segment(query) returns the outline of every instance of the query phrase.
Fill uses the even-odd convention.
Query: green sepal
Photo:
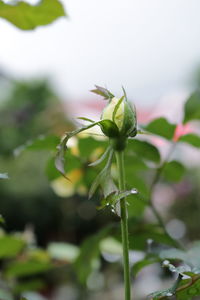
[[[88,166],[96,166],[103,162],[106,158],[111,149],[110,145],[99,159],[89,164]]]
[[[58,171],[67,179],[68,179],[65,174],[65,166],[64,168],[65,162],[65,154],[67,150],[67,143],[70,138],[76,135],[81,132],[91,128],[97,125],[101,127],[101,130],[105,133],[107,133],[107,136],[113,136],[114,134],[118,135],[119,133],[118,129],[114,122],[113,122],[110,120],[103,120],[96,122],[86,126],[84,126],[73,131],[65,134],[61,141],[61,142],[57,147],[58,150],[55,159],[55,165]]]
[[[108,100],[113,98],[114,96],[108,89],[101,87],[97,85],[95,85],[96,89],[90,91],[92,92],[103,97],[104,97],[105,100]]]

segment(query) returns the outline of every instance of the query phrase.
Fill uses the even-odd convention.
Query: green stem
[[[121,230],[122,238],[123,252],[124,268],[124,272],[125,292],[125,300],[130,300],[131,298],[131,290],[130,277],[129,256],[129,251],[128,230],[128,216],[126,198],[124,198],[120,201],[121,215]],[[120,191],[124,191],[126,187],[125,184],[125,179],[124,158],[124,153],[125,152],[121,151],[120,152],[116,151],[116,157],[118,170],[119,184],[119,189]]]

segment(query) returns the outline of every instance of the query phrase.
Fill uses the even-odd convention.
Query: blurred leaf
[[[0,223],[3,224],[5,223],[5,220],[1,214],[0,216]]]
[[[112,254],[117,254],[122,255],[123,251],[122,244],[116,239],[110,236],[108,237],[107,237],[100,242],[100,251],[103,252],[109,253]]]
[[[129,226],[130,230],[129,235],[130,249],[141,250],[146,250],[147,248],[147,241],[150,239],[155,243],[163,245],[169,245],[173,247],[177,246],[176,245],[176,242],[166,234],[160,226],[156,224],[143,224],[139,222],[137,222],[133,219],[134,220],[129,220],[130,225]]]
[[[11,292],[7,290],[4,290],[2,287],[0,290],[0,299],[3,300],[14,300],[14,298],[12,294],[11,296]]]
[[[151,254],[148,255],[143,259],[137,262],[133,265],[132,271],[134,276],[136,276],[138,272],[140,272],[143,268],[152,264],[160,262],[160,258],[156,255],[149,255]]]
[[[133,195],[129,196],[127,200],[128,204],[127,209],[128,207],[128,214],[130,218],[132,217],[136,217],[136,218],[140,217],[143,213],[147,204],[146,202],[141,199],[139,194],[135,194],[137,195]]]
[[[169,140],[172,140],[176,127],[176,125],[174,124],[169,123],[167,119],[163,118],[159,118],[152,121],[146,126],[145,127],[146,130],[152,133],[160,136],[165,138]]]
[[[52,265],[50,263],[46,263],[32,260],[33,261],[17,261],[9,264],[8,268],[6,269],[5,274],[9,277],[20,277],[33,275],[47,272],[48,271],[52,268]]]
[[[85,284],[88,277],[93,270],[97,267],[96,263],[99,258],[100,252],[100,241],[105,238],[110,231],[112,227],[108,226],[109,227],[106,227],[96,234],[84,240],[83,244],[81,246],[80,253],[78,257],[75,262],[75,269],[77,273],[78,278],[80,282],[80,283]]]
[[[184,121],[182,122],[187,123],[188,121],[195,120],[200,120],[200,91],[198,90],[192,94],[186,102],[185,104],[184,111]]]
[[[0,257],[1,259],[6,258],[10,258],[15,256],[21,252],[25,245],[25,243],[22,239],[15,237],[11,235],[6,235],[1,237],[0,238]]]
[[[27,280],[20,282],[16,283],[14,287],[14,293],[20,294],[26,291],[36,291],[40,290],[45,287],[45,284],[43,280],[37,279],[33,279],[35,280]],[[22,298],[20,299],[24,299],[26,298]]]
[[[66,260],[68,262],[74,262],[77,257],[79,254],[79,249],[77,246],[67,243],[50,243],[48,246],[48,251],[50,256],[54,259],[62,260]]]
[[[173,249],[163,250],[160,254],[161,259],[167,259],[180,260],[189,265],[192,267],[192,271],[196,271],[195,270],[200,268],[200,254],[199,256],[200,250],[200,242],[195,242],[191,248],[187,251],[177,250],[179,249]]]
[[[173,161],[166,163],[163,169],[162,174],[166,180],[174,182],[179,182],[182,178],[185,172],[185,168],[180,162],[173,160]]]
[[[51,181],[61,176],[59,171],[56,169],[55,164],[55,158],[53,157],[54,158],[50,158],[47,162],[45,172],[49,180]]]
[[[135,139],[132,139],[128,141],[128,145],[126,150],[126,154],[129,155],[132,153],[136,153],[139,157],[145,160],[152,161],[156,163],[159,163],[160,161],[160,154],[158,150],[155,146],[148,142]],[[133,167],[134,169],[134,166]]]
[[[84,158],[88,161],[90,157],[96,149],[100,148],[102,149],[106,148],[107,144],[108,143],[104,141],[100,141],[95,139],[91,137],[86,137],[88,138],[79,138],[78,141],[78,148],[80,153],[80,157],[83,158]]]
[[[6,4],[2,1],[0,1],[0,17],[6,19],[14,25],[21,29],[26,30],[30,30],[34,29],[38,26],[46,25],[53,22],[58,18],[66,15],[63,7],[59,0],[42,0],[39,4],[34,6],[22,1],[17,2],[15,5]]]
[[[200,136],[191,133],[191,134],[184,135],[180,137],[179,141],[182,142],[188,143],[189,144],[195,147],[200,148]]]
[[[105,100],[107,100],[113,98],[114,96],[110,91],[105,88],[95,85],[96,89],[90,91],[98,95],[103,96]]]
[[[19,147],[14,150],[14,154],[17,155],[19,155],[22,151],[27,150],[37,151],[46,150],[51,150],[56,151],[56,148],[59,142],[59,137],[53,135],[49,135],[47,136],[41,136],[36,139],[32,141],[28,141],[26,144]]]
[[[0,179],[9,179],[8,174],[6,173],[0,173]]]

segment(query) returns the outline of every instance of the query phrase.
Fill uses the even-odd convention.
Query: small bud
[[[135,108],[133,109],[129,102],[125,99],[125,95],[123,97],[119,99],[120,98],[113,97],[105,108],[104,108],[101,119],[103,120],[107,119],[112,121],[117,125],[121,137],[127,137],[131,136],[132,137],[136,135],[137,131],[136,125],[137,127],[136,113]]]

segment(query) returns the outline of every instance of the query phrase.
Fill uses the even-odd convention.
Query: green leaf
[[[0,173],[0,179],[9,179],[8,174],[6,173]]]
[[[38,279],[34,279],[32,280],[26,280],[19,283],[16,283],[13,290],[14,290],[14,293],[20,294],[26,291],[36,291],[40,290],[45,287],[45,284],[43,280]],[[24,300],[27,298],[22,298],[20,300]]]
[[[158,150],[155,146],[148,142],[135,139],[130,139],[128,142],[128,147],[127,145],[126,153],[127,155],[131,155],[132,153],[136,153],[139,157],[145,160],[152,161],[156,163],[159,163],[160,161],[160,154]],[[134,169],[134,166],[133,167]]]
[[[192,94],[186,102],[185,104],[184,111],[184,121],[182,122],[187,123],[189,121],[196,120],[200,120],[200,91],[198,90]]]
[[[5,272],[6,276],[11,277],[20,277],[33,275],[47,272],[48,271],[52,268],[52,266],[51,264],[46,262],[35,261],[31,260],[33,261],[17,261],[9,264],[9,265]]]
[[[34,151],[51,150],[55,151],[58,144],[60,140],[59,137],[53,135],[49,135],[47,136],[41,136],[36,139],[32,141],[29,141],[25,144],[15,149],[14,152],[15,155],[19,155],[22,151],[27,150]]]
[[[1,259],[6,258],[10,258],[15,256],[21,252],[25,245],[25,242],[21,239],[18,238],[11,235],[6,235],[1,237],[0,238],[0,257]]]
[[[155,224],[142,224],[134,219],[129,221],[130,225],[129,226],[130,230],[129,235],[130,249],[140,250],[144,251],[147,247],[147,243],[148,239],[150,239],[156,243],[159,244],[168,245],[174,247],[176,246],[176,244],[173,239],[172,239],[167,235],[165,233],[161,227],[159,225]]]
[[[166,180],[174,182],[178,182],[182,179],[185,172],[185,168],[180,162],[173,160],[173,161],[166,163],[163,169],[163,170],[162,174]]]
[[[174,124],[169,123],[165,118],[159,118],[157,119],[156,119],[151,122],[146,126],[145,127],[146,130],[152,133],[160,136],[169,140],[172,140],[176,127],[176,125]]]
[[[111,226],[110,226],[103,229],[98,233],[94,235],[91,236],[85,240],[81,246],[80,253],[76,261],[75,262],[74,266],[77,273],[78,278],[81,284],[85,284],[87,280],[88,277],[93,270],[98,268],[99,266],[98,261],[100,254],[100,241],[106,237],[112,228]]]
[[[191,248],[187,251],[184,251],[176,249],[170,249],[161,251],[160,254],[161,259],[167,259],[180,260],[189,265],[192,267],[192,271],[196,271],[195,270],[200,268],[200,261],[199,257],[200,249],[200,242],[195,242]]]
[[[15,5],[6,4],[2,1],[0,1],[0,17],[5,19],[10,22],[14,25],[23,30],[30,30],[34,29],[38,26],[46,25],[54,21],[58,18],[66,15],[63,7],[59,0],[42,0],[39,4],[34,6],[22,1],[17,2]]]
[[[138,272],[140,272],[143,268],[152,264],[160,262],[160,258],[158,256],[154,255],[148,255],[143,259],[134,264],[134,265],[132,269],[133,274],[136,276]]]
[[[3,224],[5,223],[5,220],[1,214],[0,216],[0,223]]]
[[[107,99],[112,99],[114,96],[110,91],[105,88],[95,85],[96,89],[90,91],[96,94],[104,97],[104,99],[109,100]]]
[[[191,133],[191,134],[184,135],[180,137],[179,141],[182,142],[189,144],[197,148],[200,148],[200,136]]]

